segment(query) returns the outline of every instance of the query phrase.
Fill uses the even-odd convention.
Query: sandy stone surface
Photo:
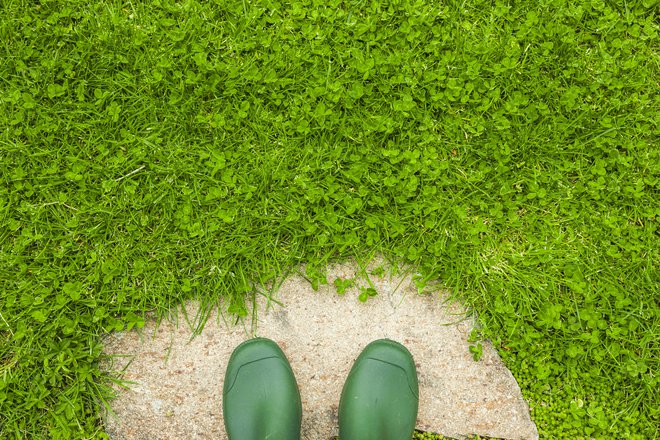
[[[448,304],[442,291],[419,295],[411,276],[370,278],[379,294],[363,302],[358,301],[359,287],[350,287],[344,295],[338,295],[331,282],[338,277],[345,279],[357,277],[356,266],[345,264],[328,268],[328,284],[314,291],[306,280],[299,276],[288,277],[271,300],[258,294],[256,300],[256,319],[246,318],[234,326],[226,313],[214,313],[199,336],[191,339],[192,332],[188,325],[163,321],[159,327],[150,321],[142,330],[110,334],[105,341],[105,353],[116,356],[110,369],[123,372],[122,378],[133,383],[110,403],[115,416],[105,413],[106,431],[115,440],[172,439],[226,439],[222,415],[222,387],[227,362],[232,351],[240,342],[255,336],[271,338],[279,344],[289,359],[299,384],[303,405],[303,438],[307,440],[325,440],[338,434],[338,405],[342,387],[354,360],[368,343],[378,338],[389,338],[404,344],[414,356],[417,366],[420,388],[420,401],[417,429],[459,438],[474,434],[507,439],[538,439],[538,434],[516,381],[489,344],[484,345],[482,359],[476,363],[469,352],[467,339],[474,324],[457,304]],[[195,316],[198,304],[191,302],[185,306],[189,316]],[[357,286],[369,286],[363,278],[356,282]]]

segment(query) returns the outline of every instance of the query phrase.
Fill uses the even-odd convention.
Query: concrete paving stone
[[[134,382],[127,391],[113,384],[120,394],[109,403],[114,414],[104,411],[106,431],[114,440],[171,439],[226,439],[222,411],[222,387],[227,362],[234,348],[243,341],[255,336],[271,338],[278,343],[288,357],[299,384],[303,405],[303,440],[329,439],[338,434],[338,405],[342,387],[353,362],[368,343],[378,338],[390,338],[403,344],[411,351],[417,366],[420,389],[420,401],[417,429],[461,439],[473,434],[504,439],[538,439],[538,433],[517,383],[490,343],[483,344],[483,357],[476,363],[469,351],[468,338],[476,323],[460,304],[449,302],[447,293],[441,291],[419,294],[411,275],[369,277],[378,293],[363,303],[358,300],[360,286],[369,286],[364,277],[340,296],[332,285],[335,278],[358,278],[358,264],[346,263],[328,267],[328,283],[315,292],[308,281],[297,275],[287,278],[272,298],[256,294],[254,312],[234,325],[235,318],[222,311],[215,310],[199,335],[191,339],[193,332],[190,326],[165,320],[157,327],[155,321],[149,320],[143,329],[112,333],[105,338],[105,353],[112,356],[112,363],[104,361],[103,368],[113,371],[123,371],[121,379]],[[200,306],[195,301],[185,304],[188,316],[195,316]],[[376,260],[369,266],[368,271],[381,264]]]

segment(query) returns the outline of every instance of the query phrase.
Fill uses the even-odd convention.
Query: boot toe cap
[[[380,339],[370,343],[363,351],[360,357],[364,359],[372,359],[387,363],[400,368],[405,372],[411,391],[418,397],[418,388],[416,366],[412,355],[406,347],[395,341],[388,339]]]
[[[284,354],[278,345],[274,341],[264,338],[254,338],[246,341],[236,347],[229,360],[225,377],[224,392],[226,393],[231,390],[237,378],[238,373],[244,366],[267,359],[275,358],[283,360],[284,364],[288,367],[288,362]]]

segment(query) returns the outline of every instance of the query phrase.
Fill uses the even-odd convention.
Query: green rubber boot
[[[228,363],[223,389],[223,413],[225,426],[229,440],[299,440],[301,431],[302,406],[299,390],[292,370],[286,357],[278,345],[273,340],[262,338],[255,338],[242,343],[233,352]]]
[[[388,339],[380,339],[367,345],[355,362],[344,385],[339,406],[339,440],[411,440],[414,431],[418,410],[418,380],[414,361],[411,354],[403,345]]]

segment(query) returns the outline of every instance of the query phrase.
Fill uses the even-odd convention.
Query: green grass
[[[98,369],[103,332],[141,326],[146,310],[164,314],[185,298],[199,297],[210,307],[220,298],[230,299],[231,311],[243,314],[242,296],[300,263],[309,263],[311,280],[321,283],[327,262],[379,252],[398,263],[416,265],[427,280],[439,279],[478,313],[484,330],[477,338],[491,339],[520,384],[542,438],[655,438],[660,437],[658,363],[660,332],[660,149],[658,143],[658,8],[655,0],[463,2],[305,0],[301,1],[40,1],[4,0],[0,5],[0,340],[0,438],[105,438],[98,408],[109,396],[108,377]]]

